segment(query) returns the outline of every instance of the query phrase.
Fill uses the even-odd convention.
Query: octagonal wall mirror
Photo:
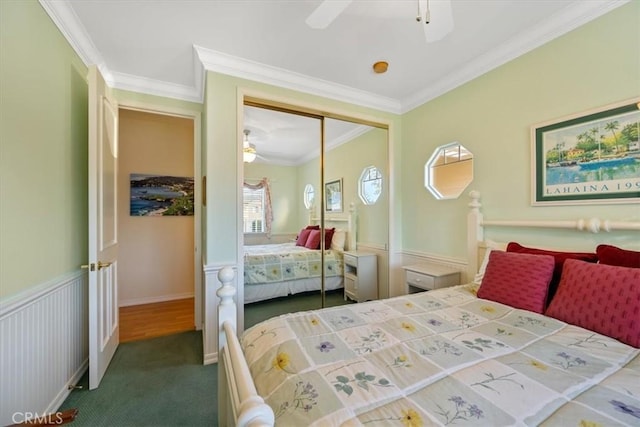
[[[457,141],[437,147],[431,157],[425,165],[425,186],[438,200],[458,198],[467,187],[473,181],[473,154]]]

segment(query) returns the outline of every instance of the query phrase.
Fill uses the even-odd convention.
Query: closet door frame
[[[243,209],[243,199],[242,194],[244,174],[244,168],[242,152],[243,148],[244,110],[245,106],[252,106],[321,119],[320,164],[320,179],[321,185],[318,193],[320,198],[320,214],[321,226],[324,227],[325,218],[324,205],[324,148],[324,134],[325,126],[324,119],[328,118],[350,122],[387,130],[387,164],[389,172],[388,235],[387,251],[389,255],[388,282],[390,288],[392,250],[393,246],[393,180],[392,161],[393,146],[392,123],[388,120],[378,117],[361,114],[323,105],[280,96],[265,92],[248,88],[238,88],[237,95],[237,125],[236,129],[237,143],[237,211],[239,216],[237,230],[237,261],[236,265],[237,283],[236,301],[237,305],[237,332],[241,333],[244,329],[244,289],[241,285],[244,274],[244,256],[243,245],[244,237],[241,213]],[[325,307],[324,278],[324,273],[322,277],[322,306]],[[321,267],[324,272],[324,257],[320,257],[322,261]]]

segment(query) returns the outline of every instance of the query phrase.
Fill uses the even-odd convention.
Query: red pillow
[[[566,260],[557,294],[551,303],[545,314],[565,322],[603,334],[635,347],[640,347],[640,269],[589,263],[576,260]]]
[[[320,245],[321,234],[321,230],[317,230],[313,229],[315,230],[310,230],[309,229],[310,233],[306,242],[304,246],[309,249],[318,249]]]
[[[328,228],[330,229],[325,229],[325,247],[324,245],[325,250],[331,249],[331,245],[333,234],[334,236],[335,228]]]
[[[576,259],[588,262],[595,263],[598,261],[598,257],[595,253],[573,252],[563,252],[546,250],[542,249],[525,247],[515,242],[510,242],[507,246],[507,252],[511,252],[553,256],[555,260],[555,266],[550,284],[547,302],[550,302],[556,291],[560,280],[565,260],[570,259]]]
[[[640,252],[622,249],[611,245],[602,244],[596,247],[596,252],[598,257],[598,261],[603,264],[633,268],[640,268]]]
[[[554,258],[548,255],[523,254],[498,251],[491,251],[484,276],[477,294],[479,298],[487,299],[538,313],[543,313],[545,306],[549,284],[554,270]]]
[[[302,229],[299,234],[296,242],[296,246],[305,246],[307,240],[312,230],[310,229]]]
[[[319,230],[320,228],[320,226],[318,225],[309,225],[304,229],[311,230]]]

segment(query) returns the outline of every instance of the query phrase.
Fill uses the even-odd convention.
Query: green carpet
[[[73,426],[217,426],[217,364],[203,366],[202,334],[198,330],[157,338],[120,344],[98,389],[88,391],[88,372],[78,383],[84,388],[72,391],[59,410],[74,408],[80,410]],[[306,293],[245,305],[245,329],[265,319],[290,312],[320,308],[321,302],[319,293]],[[342,289],[326,293],[326,306],[334,306],[349,303],[344,301]]]
[[[79,384],[83,389],[73,391],[59,409],[79,408],[78,415],[73,426],[217,426],[217,364],[202,366],[202,334],[198,331],[184,333],[141,341],[125,343],[120,345],[98,389],[88,391],[88,374],[84,375]]]

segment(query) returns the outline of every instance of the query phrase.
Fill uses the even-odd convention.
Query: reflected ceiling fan
[[[254,144],[249,143],[249,138],[250,130],[244,129],[244,135],[245,135],[243,143],[243,161],[247,163],[253,162],[257,157],[257,152]]]
[[[424,31],[426,41],[429,43],[437,41],[443,38],[452,31],[454,27],[451,0],[416,0],[417,6],[417,12],[416,21],[422,24]],[[305,21],[308,26],[314,29],[326,29],[354,0],[324,0],[309,16]]]
[[[244,129],[243,133],[245,135],[243,143],[243,161],[246,163],[250,163],[254,161],[258,158],[264,161],[268,161],[270,160],[261,155],[257,153],[256,146],[249,142],[249,135],[251,131],[248,129]]]

